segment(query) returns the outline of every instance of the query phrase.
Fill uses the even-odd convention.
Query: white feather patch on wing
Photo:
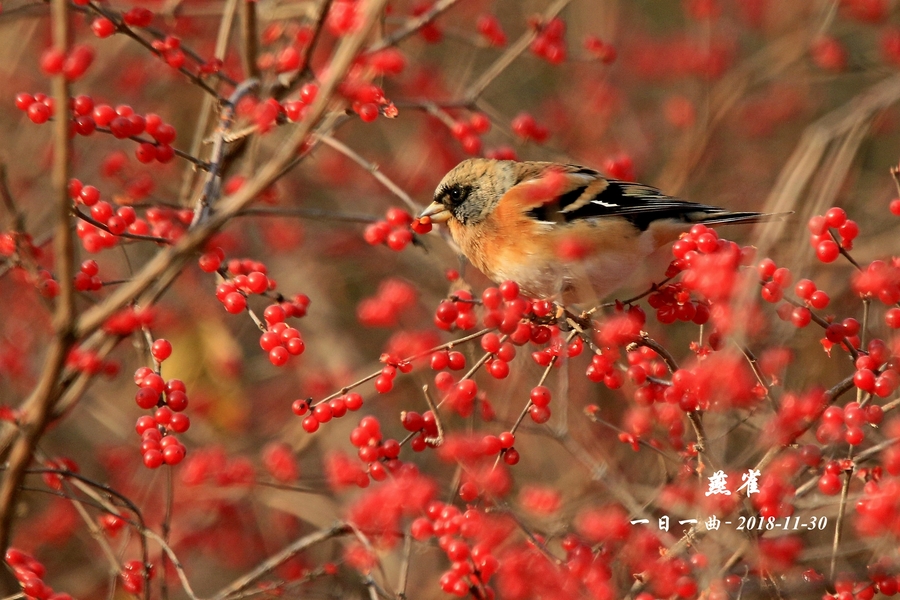
[[[559,211],[561,213],[567,213],[576,211],[581,208],[590,203],[603,202],[596,200],[596,196],[606,190],[609,185],[605,179],[599,179],[593,178],[592,182],[586,186],[583,193],[576,200]],[[616,206],[614,205],[606,205],[609,206]]]

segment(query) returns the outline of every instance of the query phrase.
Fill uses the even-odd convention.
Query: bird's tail
[[[701,212],[701,211],[684,214],[687,222],[693,223],[714,225],[719,224],[747,224],[760,223],[772,221],[782,220],[793,214],[793,212],[771,213],[743,212]]]

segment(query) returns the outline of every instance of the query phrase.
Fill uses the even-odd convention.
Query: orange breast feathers
[[[521,183],[506,193],[488,217],[478,224],[462,225],[453,219],[448,223],[453,237],[470,262],[494,281],[515,280],[533,295],[540,297],[558,297],[561,291],[574,285],[591,285],[597,291],[605,291],[625,278],[636,266],[636,262],[654,250],[656,245],[626,220],[621,218],[589,219],[566,223],[562,213],[558,222],[539,221],[527,213],[541,203],[535,201]]]

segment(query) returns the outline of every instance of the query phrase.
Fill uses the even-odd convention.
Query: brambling
[[[688,231],[695,224],[756,223],[775,216],[756,212],[733,212],[717,207],[675,199],[647,185],[606,178],[593,169],[576,165],[545,162],[522,162],[476,158],[463,161],[444,176],[434,195],[434,201],[419,215],[437,223],[447,223],[451,236],[468,260],[494,282],[513,280],[531,297],[556,301],[568,305],[585,303],[604,297],[624,283],[651,253]]]

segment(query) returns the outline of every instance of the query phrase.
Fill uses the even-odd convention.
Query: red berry
[[[835,495],[839,493],[842,487],[840,479],[837,474],[825,473],[819,478],[818,484],[819,490],[826,495]]]
[[[791,316],[791,320],[794,326],[800,328],[806,327],[811,322],[811,314],[808,308],[802,307],[795,307],[792,312]]]
[[[318,420],[313,416],[308,416],[302,420],[302,425],[303,429],[308,433],[312,433],[318,430],[320,424]]]
[[[517,283],[513,281],[506,281],[501,284],[500,289],[500,293],[505,301],[510,302],[518,298],[520,291],[519,287]]]
[[[164,461],[163,454],[158,450],[147,450],[143,455],[143,461],[146,467],[152,469],[158,468],[162,465]]]
[[[287,361],[290,355],[286,347],[278,346],[269,351],[268,357],[270,362],[275,366],[283,366]]]
[[[317,95],[318,89],[318,85],[314,83],[307,83],[301,87],[299,95],[302,102],[308,105],[312,103],[315,99]]]
[[[531,390],[530,397],[531,402],[536,406],[540,407],[544,407],[548,406],[551,400],[551,394],[549,389],[544,386],[536,386]]]
[[[838,245],[832,240],[823,240],[816,246],[816,255],[819,260],[824,263],[829,263],[833,262],[838,258],[840,251]]]
[[[227,311],[232,314],[236,314],[242,312],[246,307],[246,298],[240,292],[234,291],[227,294],[224,298],[223,303]]]
[[[382,393],[386,393],[390,391],[393,387],[393,378],[387,376],[382,374],[375,381],[375,388],[377,392]]]
[[[808,279],[802,279],[795,285],[795,292],[800,299],[808,300],[812,294],[817,289],[815,283]]]
[[[809,301],[810,305],[817,310],[821,310],[827,307],[830,301],[830,298],[827,293],[821,290],[818,290],[810,295]]]
[[[351,393],[346,394],[344,402],[348,410],[353,411],[359,410],[363,404],[363,399],[360,394],[351,392]]]
[[[825,220],[828,227],[835,228],[841,227],[847,220],[847,215],[845,211],[838,207],[834,207],[825,212]]]
[[[860,369],[854,373],[854,385],[861,390],[868,392],[873,392],[875,387],[876,377],[874,373],[869,369]]]
[[[56,48],[47,48],[42,54],[40,58],[40,67],[43,72],[49,75],[53,75],[61,73],[66,59],[65,53],[61,50]]]
[[[140,408],[147,409],[153,408],[157,405],[159,398],[159,393],[151,388],[149,387],[141,387],[135,395],[135,401]]]
[[[377,105],[370,102],[361,105],[357,111],[358,114],[363,122],[372,122],[377,119],[379,112]]]
[[[166,464],[171,466],[180,463],[183,459],[185,455],[185,447],[180,444],[173,444],[165,447],[162,452],[164,461]]]
[[[507,377],[510,371],[508,362],[500,359],[496,359],[489,362],[488,370],[491,376],[497,379],[503,379]]]
[[[395,251],[399,251],[405,248],[413,239],[412,232],[408,229],[395,229],[389,233],[386,238],[386,243],[389,248]]]
[[[161,362],[168,358],[172,352],[172,346],[170,342],[164,339],[158,339],[152,344],[151,353],[157,361]]]
[[[842,247],[849,249],[848,244],[852,242],[859,234],[859,225],[854,221],[848,219],[845,223],[838,228],[838,233],[842,239]]]
[[[900,308],[895,307],[886,311],[885,316],[885,322],[890,328],[895,329],[900,328]]]
[[[97,17],[91,24],[91,29],[95,36],[99,38],[106,38],[114,34],[116,30],[115,24],[110,20],[104,17]]]
[[[309,401],[302,399],[296,399],[292,404],[292,411],[296,416],[302,416],[308,413],[309,409]]]
[[[774,281],[770,281],[764,285],[761,291],[762,298],[766,301],[772,303],[776,303],[782,299],[783,295],[781,287]]]
[[[32,122],[36,124],[42,124],[48,121],[51,115],[50,109],[47,105],[38,102],[34,102],[27,108],[27,115]]]
[[[16,107],[20,110],[25,111],[35,102],[35,98],[31,94],[22,92],[17,94],[15,98],[15,103]]]

